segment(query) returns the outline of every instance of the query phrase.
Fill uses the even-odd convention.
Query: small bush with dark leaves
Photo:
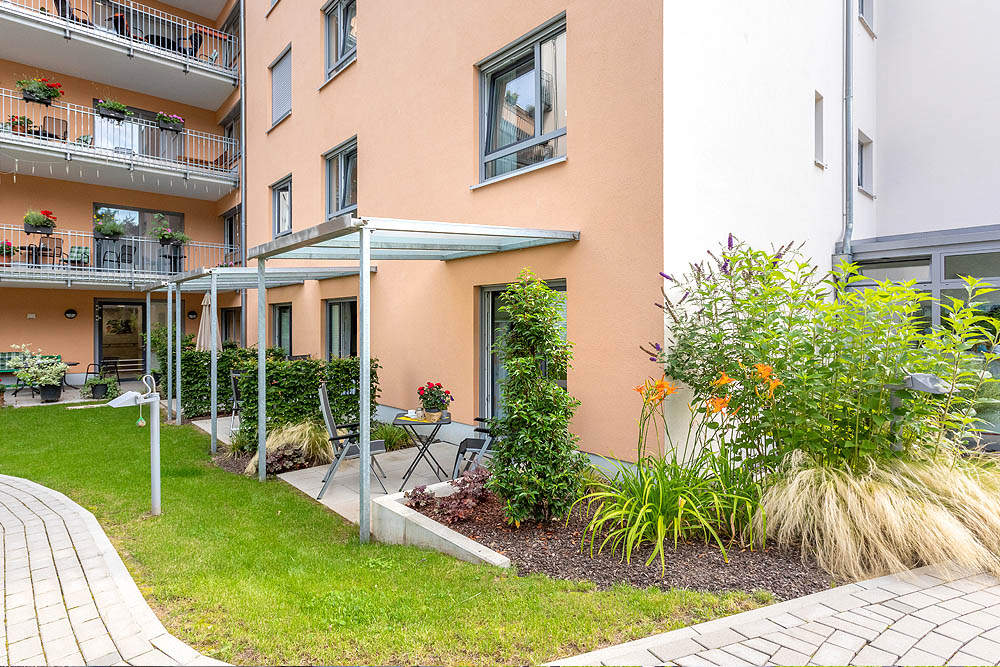
[[[405,504],[414,509],[420,509],[431,508],[435,506],[437,502],[436,496],[432,493],[428,491],[426,485],[420,485],[405,493],[404,496],[406,500]]]

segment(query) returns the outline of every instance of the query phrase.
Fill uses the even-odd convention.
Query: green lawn
[[[95,513],[154,609],[172,633],[207,654],[229,662],[363,664],[537,663],[756,607],[764,600],[741,594],[717,596],[681,591],[664,592],[621,587],[601,593],[588,583],[558,581],[536,576],[521,578],[501,569],[464,563],[436,553],[405,547],[359,544],[355,528],[281,481],[260,482],[226,473],[209,463],[209,437],[191,426],[162,428],[162,516],[149,517],[148,430],[135,427],[136,410],[102,408],[75,410],[53,407],[0,409],[0,473],[25,477],[60,491]]]

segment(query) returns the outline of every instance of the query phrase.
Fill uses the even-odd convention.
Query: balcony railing
[[[87,33],[99,38],[133,49],[161,55],[170,59],[216,71],[232,76],[237,76],[239,51],[237,37],[130,0],[0,0],[0,8],[8,9],[57,26]]]
[[[104,117],[94,109],[74,104],[54,102],[49,106],[25,101],[20,92],[0,88],[0,139],[13,140],[21,144],[49,147],[56,146],[69,152],[89,154],[124,163],[166,168],[187,173],[197,172],[235,177],[238,158],[238,147],[235,140],[219,135],[185,129],[178,132],[161,129],[157,123],[132,116],[120,121]]]
[[[190,242],[184,245],[162,245],[157,239],[127,235],[116,239],[96,238],[95,233],[54,228],[51,235],[27,234],[21,226],[0,225],[0,280],[35,280],[77,282],[143,283],[197,268],[225,265],[239,260],[238,248],[219,243]]]

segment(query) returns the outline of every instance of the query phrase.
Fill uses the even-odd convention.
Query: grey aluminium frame
[[[272,209],[272,228],[273,238],[277,238],[291,233],[292,229],[293,202],[292,197],[292,174],[289,174],[270,185]],[[288,229],[283,231],[279,230],[279,206],[278,202],[279,192],[287,188],[288,194]]]
[[[348,354],[346,355],[339,354],[335,357],[332,353],[332,331],[333,321],[331,317],[332,306],[337,305],[341,307],[354,305],[354,316],[353,321],[356,330],[358,317],[357,313],[358,303],[357,297],[350,296],[327,299],[324,300],[325,334],[325,355],[327,362],[333,358],[345,358],[351,357],[350,350],[352,347],[356,347],[357,342],[356,337],[356,331],[347,331],[350,338],[347,342]],[[340,312],[341,326],[344,322],[344,313]],[[341,352],[343,348],[343,334],[342,339]]]
[[[326,172],[326,216],[328,220],[339,216],[358,212],[358,203],[347,206],[341,206],[341,198],[344,188],[346,175],[342,158],[352,152],[355,154],[355,170],[357,170],[358,162],[357,134],[349,139],[339,144],[323,154]],[[334,178],[336,178],[337,187],[334,189]],[[357,195],[355,191],[355,198],[357,201]]]
[[[343,47],[347,33],[347,27],[344,21],[345,11],[352,5],[357,6],[356,0],[330,0],[321,9],[324,15],[324,28],[325,50],[324,60],[325,70],[325,78],[329,80],[357,59],[357,44],[345,51]],[[335,49],[336,55],[332,57]]]
[[[538,163],[489,178],[486,177],[486,165],[490,162],[532,146],[544,143],[567,134],[567,128],[563,127],[542,135],[542,113],[535,113],[535,131],[532,137],[487,154],[489,134],[491,99],[491,82],[494,76],[529,56],[533,58],[535,77],[535,102],[542,100],[541,43],[567,30],[566,13],[562,12],[540,26],[500,49],[476,64],[479,74],[480,131],[479,136],[479,184],[508,177],[519,172],[531,170],[542,164],[559,159],[565,156],[553,157]]]
[[[280,333],[279,326],[279,317],[283,309],[287,308],[288,318],[288,348],[286,352],[289,356],[293,354],[292,350],[293,346],[293,329],[292,302],[279,302],[275,303],[269,303],[271,326],[272,330],[270,343],[272,347],[280,347],[279,342]]]

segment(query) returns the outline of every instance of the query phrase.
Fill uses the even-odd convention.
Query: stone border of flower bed
[[[512,564],[509,558],[488,548],[405,505],[405,492],[401,492],[372,499],[372,533],[377,540],[384,543],[414,546],[434,550],[468,562],[485,564],[508,568]],[[427,490],[439,497],[450,495],[456,489],[447,482],[427,486]]]

